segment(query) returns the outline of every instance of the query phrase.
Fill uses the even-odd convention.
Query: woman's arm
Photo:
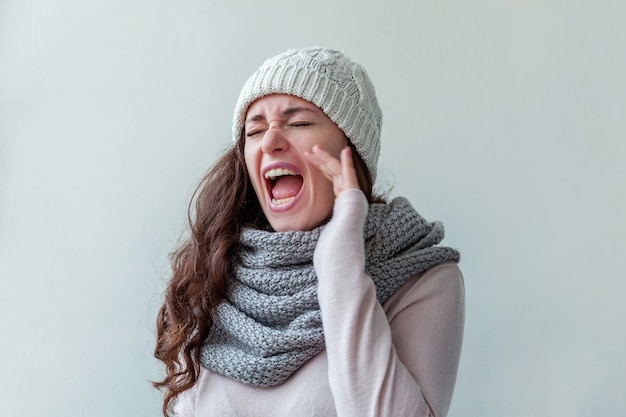
[[[446,264],[433,268],[402,290],[401,298],[393,308],[391,323],[376,298],[374,284],[364,271],[363,226],[369,207],[361,190],[344,190],[336,199],[333,217],[323,232],[315,252],[314,264],[319,281],[318,294],[326,340],[330,384],[339,417],[361,416],[431,416],[442,417],[447,414],[456,377],[460,353],[464,318],[462,277],[456,264]]]
[[[178,396],[174,401],[172,409],[174,417],[195,417],[195,405],[197,394],[199,382],[203,376],[204,371],[202,369],[199,376],[197,381],[190,389],[182,392]]]

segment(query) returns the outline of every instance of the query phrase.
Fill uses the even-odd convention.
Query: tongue
[[[278,200],[283,199],[297,195],[302,185],[303,180],[301,176],[290,176],[282,176],[276,181],[272,189],[272,194],[274,198]]]

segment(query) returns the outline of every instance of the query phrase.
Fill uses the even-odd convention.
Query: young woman
[[[379,151],[382,116],[372,83],[363,68],[339,51],[321,48],[291,50],[269,59],[246,81],[234,111],[233,132],[234,145],[214,166],[199,185],[191,217],[191,235],[173,255],[173,274],[158,319],[158,339],[155,354],[165,364],[167,376],[154,385],[165,390],[163,415],[188,416],[446,416],[451,401],[461,349],[464,318],[464,289],[457,250],[437,245],[443,237],[442,224],[426,222],[403,197],[387,203],[372,193]]]

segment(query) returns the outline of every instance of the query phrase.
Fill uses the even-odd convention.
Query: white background
[[[148,383],[162,374],[153,356],[154,320],[169,271],[167,256],[185,229],[187,203],[200,176],[230,143],[231,112],[242,83],[265,58],[293,47],[320,45],[342,49],[366,67],[377,88],[384,118],[380,179],[383,187],[393,186],[392,195],[406,195],[423,216],[446,224],[446,243],[462,250],[467,296],[466,334],[456,390],[450,413],[451,417],[558,416],[620,416],[626,409],[623,382],[626,372],[624,320],[626,249],[626,3],[619,1],[426,1],[320,0],[302,3],[289,1],[141,0],[0,0],[0,417],[158,417],[161,397]]]

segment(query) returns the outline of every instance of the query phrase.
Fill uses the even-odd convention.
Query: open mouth
[[[267,188],[271,197],[272,204],[276,206],[283,206],[293,201],[300,191],[303,184],[303,177],[293,170],[286,168],[272,168],[265,172],[264,178],[265,177]]]

